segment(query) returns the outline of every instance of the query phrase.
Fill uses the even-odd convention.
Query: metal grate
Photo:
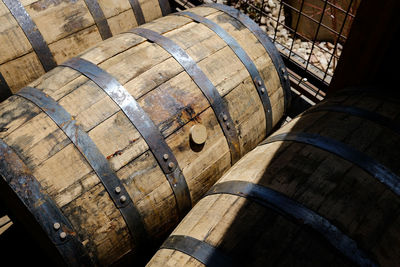
[[[236,7],[248,15],[258,23],[264,31],[266,31],[281,53],[286,65],[290,71],[292,86],[299,92],[315,103],[323,99],[330,83],[342,51],[343,46],[346,41],[352,23],[361,0],[227,0],[222,3]],[[208,1],[220,2],[220,0],[175,0],[178,5],[178,9],[189,8]]]

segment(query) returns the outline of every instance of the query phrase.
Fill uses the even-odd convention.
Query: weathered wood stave
[[[143,244],[133,242],[126,222],[110,197],[114,194],[113,190],[106,189],[83,155],[71,141],[75,136],[67,137],[63,128],[68,126],[49,117],[55,109],[42,106],[42,110],[28,98],[29,93],[41,93],[38,102],[54,99],[65,112],[81,127],[106,159],[122,183],[122,190],[126,189],[129,204],[131,199],[140,215],[149,239],[155,242],[166,235],[179,221],[180,215],[177,209],[173,190],[148,144],[117,104],[96,83],[70,67],[59,66],[29,85],[40,90],[24,89],[1,104],[1,139],[16,153],[39,183],[39,191],[50,197],[49,205],[57,205],[73,228],[67,236],[79,240],[92,260],[105,266],[122,259],[124,255],[140,249]],[[125,33],[109,39],[83,53],[80,57],[98,66],[112,76],[133,96],[161,133],[177,161],[190,190],[190,205],[196,202],[231,165],[235,160],[232,156],[219,120],[202,92],[178,62],[160,46],[132,33]],[[218,91],[228,109],[238,140],[240,157],[257,145],[271,129],[267,129],[267,117],[255,84],[245,66],[221,38],[205,26],[194,22],[188,17],[171,15],[140,27],[161,33],[184,49],[193,59]],[[254,34],[232,16],[211,7],[201,7],[190,11],[213,21],[219,25],[239,43],[257,67],[268,93],[272,108],[270,125],[275,126],[283,116],[289,95],[281,82],[286,69],[276,69],[269,55],[280,58],[276,50],[266,50]],[[191,127],[202,123],[207,129],[207,140],[203,146],[194,146],[189,139]],[[58,229],[54,234],[60,234]]]
[[[25,86],[59,64],[70,58],[75,56],[104,39],[160,17],[170,12],[168,0],[146,0],[142,1],[132,0],[119,0],[115,1],[101,0],[67,0],[62,1],[2,0],[0,4],[0,17],[2,21],[0,40],[0,72],[4,79],[0,84],[3,92],[8,86],[13,93]]]
[[[285,266],[289,265],[302,266],[395,266],[400,259],[399,242],[400,183],[399,148],[400,133],[399,129],[400,115],[399,102],[382,98],[378,94],[364,93],[355,91],[336,96],[301,115],[280,129],[259,146],[245,156],[226,173],[195,206],[183,220],[152,259],[147,266],[226,266],[231,265],[244,266]],[[300,141],[273,141],[285,133],[299,134],[307,132],[309,140]],[[321,149],[323,141],[313,146],[307,143],[316,140],[314,134],[338,141],[338,145]],[[293,204],[295,208],[288,209]]]

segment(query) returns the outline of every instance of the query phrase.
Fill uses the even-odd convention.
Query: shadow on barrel
[[[393,98],[380,91],[353,88],[341,92],[292,120],[243,158],[227,172],[185,218],[163,245],[150,262],[148,266],[201,266],[201,262],[207,266],[393,266],[400,262],[400,234],[399,230],[400,220],[400,167],[398,163],[400,147],[400,98]]]

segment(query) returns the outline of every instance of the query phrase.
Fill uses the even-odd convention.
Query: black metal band
[[[327,111],[338,112],[347,114],[365,119],[380,125],[391,130],[396,133],[400,135],[400,126],[393,120],[387,117],[371,111],[351,106],[335,105],[319,105],[314,108],[310,108],[302,114],[307,114],[317,112]]]
[[[131,6],[133,11],[138,25],[141,25],[145,23],[145,19],[140,5],[139,0],[129,0],[129,2]]]
[[[208,19],[193,13],[185,11],[185,12],[176,13],[173,15],[179,15],[188,17],[192,19],[197,22],[201,23],[206,26],[217,34],[232,50],[245,66],[249,73],[256,88],[262,103],[265,112],[266,120],[266,126],[267,134],[270,134],[272,130],[272,109],[265,83],[255,65],[248,55],[235,39],[231,36],[222,28],[219,25]]]
[[[171,13],[171,10],[170,5],[168,0],[158,0],[159,4],[162,14],[162,16],[165,16]]]
[[[32,47],[40,61],[45,71],[47,72],[56,67],[57,64],[47,44],[39,30],[34,22],[30,16],[20,2],[20,0],[2,0],[7,7],[20,26],[30,43]]]
[[[271,136],[259,145],[263,145],[278,141],[292,141],[307,144],[325,150],[338,156],[356,165],[384,184],[392,191],[396,194],[400,196],[400,177],[384,166],[363,153],[341,142],[317,134],[307,133],[284,133],[279,135]]]
[[[108,73],[100,68],[96,65],[90,62],[80,58],[74,58],[60,65],[69,67],[81,73],[90,79],[109,95],[110,98],[118,105],[142,136],[148,145],[166,176],[175,195],[177,206],[180,216],[184,216],[191,208],[191,199],[189,190],[185,179],[174,155],[161,133],[145,111],[141,108],[137,102],[119,82]]]
[[[91,265],[91,261],[82,243],[79,239],[72,225],[53,201],[44,191],[40,184],[32,174],[30,170],[18,156],[4,141],[0,139],[0,175],[19,199],[23,205],[32,215],[43,230],[47,235],[51,242],[57,249],[68,266],[87,266]]]
[[[86,5],[90,12],[95,22],[101,36],[103,40],[107,39],[113,36],[107,20],[97,0],[84,0],[86,4]]]
[[[291,101],[291,91],[290,86],[289,75],[282,59],[279,52],[275,46],[271,41],[266,33],[250,18],[241,12],[239,10],[229,6],[216,3],[212,3],[201,5],[203,6],[210,7],[221,11],[227,14],[241,22],[244,26],[254,34],[259,41],[264,47],[269,55],[277,71],[283,89],[284,97],[284,109],[286,113]]]
[[[208,78],[198,66],[194,60],[180,47],[176,43],[160,34],[150,30],[142,28],[137,28],[130,31],[130,32],[138,35],[160,46],[168,52],[184,69],[201,90],[209,102],[226,137],[231,153],[231,160],[233,164],[239,160],[240,156],[240,150],[239,139],[226,103],[224,101],[215,87]]]
[[[358,248],[357,243],[352,239],[343,233],[326,219],[310,209],[280,193],[269,188],[248,182],[240,181],[229,181],[214,185],[205,196],[217,194],[230,194],[246,198],[263,206],[271,209],[288,218],[293,220],[297,223],[301,223],[310,227],[321,235],[340,252],[353,262],[361,266],[377,266],[362,250]]]
[[[107,160],[94,143],[86,132],[79,127],[73,117],[61,106],[52,98],[36,88],[29,87],[25,87],[16,94],[32,102],[36,105],[48,115],[68,137],[85,158],[97,175],[116,206],[120,211],[136,244],[140,244],[146,241],[147,236],[146,231],[139,212],[136,208],[125,187],[110,166]]]
[[[203,241],[201,241],[190,236],[178,235],[170,235],[160,248],[161,249],[167,249],[176,250],[186,254],[199,261],[208,267],[234,266],[228,256],[226,256],[218,249]]]
[[[12,95],[12,92],[6,81],[0,71],[0,102],[4,101],[5,100]]]
[[[358,86],[356,86],[348,87],[338,91],[332,92],[332,97],[341,96],[355,96],[359,97],[361,96],[366,97],[370,97],[384,101],[390,102],[392,103],[399,104],[400,102],[400,98],[399,98],[397,90],[391,90],[391,88],[386,88],[381,86],[381,87],[374,85],[369,86],[363,85],[362,87]]]

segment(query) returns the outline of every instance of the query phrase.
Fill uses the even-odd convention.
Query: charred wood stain
[[[138,140],[140,139],[138,138],[134,139],[133,139],[129,141],[129,146],[128,146],[125,148],[124,149],[115,151],[114,153],[106,157],[107,159],[108,160],[112,158],[123,154],[123,152],[127,149]]]
[[[0,122],[0,127],[3,131],[8,129],[5,126],[9,125],[9,123],[18,119],[24,118],[24,122],[28,121],[39,114],[41,111],[40,109],[34,106],[34,104],[27,101],[22,101],[24,102],[19,102],[19,104],[15,106],[15,108],[2,113],[1,117],[1,121],[5,121],[4,122]],[[10,97],[10,102],[14,101],[20,97],[15,95]]]
[[[30,5],[30,7],[36,11],[42,11],[48,8],[52,5],[56,6],[62,4],[60,3],[65,3],[69,4],[71,3],[75,3],[79,0],[40,0]]]
[[[85,14],[89,11],[84,9],[79,9],[81,10],[74,10],[74,12],[70,14],[66,17],[66,22],[63,26],[65,32],[70,33],[76,32],[85,28],[88,26],[92,25],[93,23],[84,18]]]
[[[245,29],[245,27],[240,21],[235,19],[231,19],[228,15],[224,14],[221,14],[217,16],[216,19],[219,25],[221,25],[225,23],[228,23],[232,25],[235,29],[236,30],[240,31],[244,29]]]
[[[179,109],[178,112],[167,120],[158,125],[160,129],[163,134],[166,132],[176,123],[180,126],[184,126],[185,125],[190,121],[192,120],[198,123],[201,123],[201,120],[197,115],[193,108],[189,105]]]
[[[65,23],[63,26],[64,31],[67,33],[71,33],[76,32],[85,28],[93,24],[88,20],[83,17],[89,12],[87,9],[74,9],[72,13],[67,11],[71,9],[65,9],[62,14],[65,16]],[[29,6],[33,9],[38,12],[43,11],[47,9],[52,6],[57,6],[63,3],[70,5],[74,4],[78,2],[78,0],[42,0],[34,3]]]

